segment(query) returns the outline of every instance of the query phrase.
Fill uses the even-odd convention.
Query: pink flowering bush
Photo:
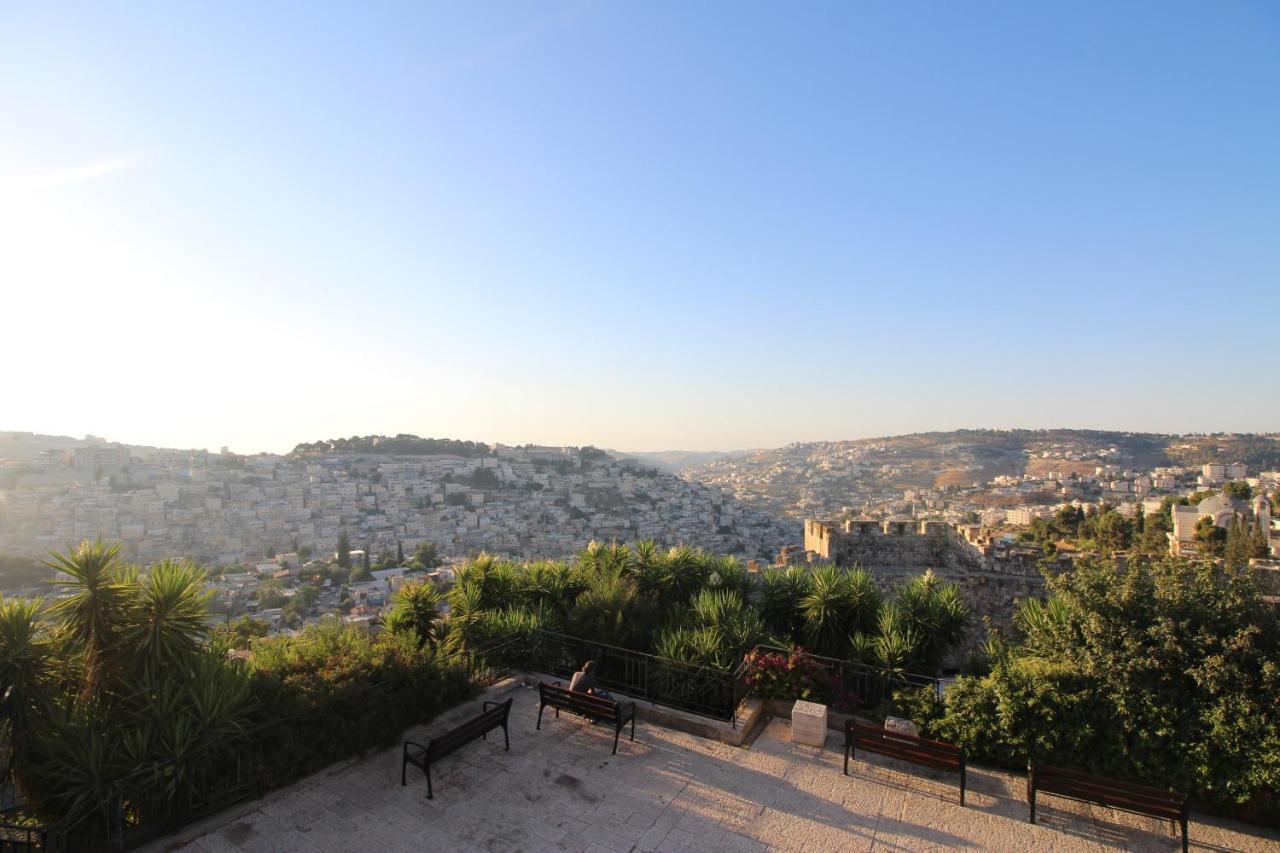
[[[829,704],[838,696],[840,685],[828,669],[798,647],[788,653],[756,649],[745,657],[745,680],[748,688],[757,698],[785,700],[797,699]]]

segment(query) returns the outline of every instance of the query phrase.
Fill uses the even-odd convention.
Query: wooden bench
[[[1036,823],[1036,793],[1042,792],[1177,823],[1181,826],[1183,852],[1188,849],[1188,799],[1186,795],[1169,790],[1089,774],[1081,771],[1029,761],[1027,794],[1030,811],[1030,823]]]
[[[964,805],[966,786],[966,764],[964,751],[956,745],[905,734],[887,731],[881,727],[860,722],[851,717],[845,724],[845,745],[844,772],[847,776],[850,758],[856,759],[856,753],[858,749],[930,767],[960,773],[960,805]]]
[[[478,738],[487,740],[487,733],[499,727],[504,731],[505,749],[509,750],[508,719],[513,699],[508,699],[504,702],[484,701],[482,713],[441,735],[433,738],[424,746],[408,740],[403,743],[402,770],[402,786],[406,784],[406,767],[411,764],[423,770],[426,776],[428,787],[428,800],[433,798],[432,783],[430,769],[432,762],[449,755],[468,743]]]
[[[558,719],[560,710],[565,710],[591,719],[609,722],[615,729],[613,752],[616,756],[620,732],[629,720],[631,726],[630,739],[634,742],[636,706],[634,702],[624,703],[584,692],[571,691],[561,686],[559,682],[551,683],[539,682],[540,704],[536,728],[540,730],[543,709],[552,706]]]

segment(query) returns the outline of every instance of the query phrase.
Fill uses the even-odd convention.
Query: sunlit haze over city
[[[459,4],[148,4],[6,3],[0,10],[0,285],[4,297],[2,427],[166,446],[286,451],[302,440],[373,433],[655,450],[731,449],[966,427],[1083,427],[1174,432],[1280,430],[1272,318],[1280,315],[1280,9],[1273,3],[946,4],[925,10],[899,4],[547,3]]]

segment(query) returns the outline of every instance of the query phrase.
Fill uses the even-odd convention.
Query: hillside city
[[[1014,447],[993,447],[998,432],[954,441],[955,436],[817,444],[723,456],[678,476],[657,471],[642,460],[588,448],[489,445],[398,437],[307,443],[284,455],[162,449],[7,432],[0,436],[0,554],[34,562],[68,543],[89,539],[119,539],[130,556],[143,562],[181,554],[209,568],[223,618],[252,615],[272,630],[289,630],[338,610],[353,622],[374,620],[407,572],[440,569],[446,577],[454,563],[480,551],[519,560],[570,557],[590,541],[650,540],[737,555],[752,567],[821,557],[802,553],[802,520],[814,518],[836,523],[857,519],[923,519],[982,526],[984,536],[1031,543],[1034,538],[1062,542],[1047,521],[1111,510],[1132,525],[1138,515],[1157,520],[1146,541],[1177,556],[1214,544],[1196,524],[1212,517],[1220,541],[1237,516],[1264,538],[1250,556],[1280,556],[1280,521],[1273,518],[1280,470],[1251,470],[1241,462],[1138,467],[1141,461],[1168,457],[1123,435],[1042,436]],[[32,591],[43,570],[0,584]],[[1224,486],[1247,499],[1218,494]]]
[[[796,444],[783,448],[722,455],[708,462],[682,467],[682,476],[722,490],[775,516],[795,518],[926,518],[998,528],[1026,527],[1035,518],[1050,518],[1067,503],[1088,510],[1106,504],[1126,516],[1158,512],[1165,497],[1191,494],[1232,481],[1248,481],[1253,492],[1270,494],[1280,487],[1280,440],[1273,436],[1177,437],[1058,430],[1054,431],[967,431],[855,441]]]

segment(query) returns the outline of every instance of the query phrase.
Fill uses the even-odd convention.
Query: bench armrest
[[[404,740],[402,749],[407,750],[410,746],[426,751],[427,747],[422,744],[412,741]]]
[[[482,703],[482,707],[485,711],[489,710],[491,706],[494,707],[499,707],[506,703],[488,700]]]
[[[636,710],[636,703],[633,701],[624,704],[620,706],[620,714],[622,719],[629,719],[635,716]]]

